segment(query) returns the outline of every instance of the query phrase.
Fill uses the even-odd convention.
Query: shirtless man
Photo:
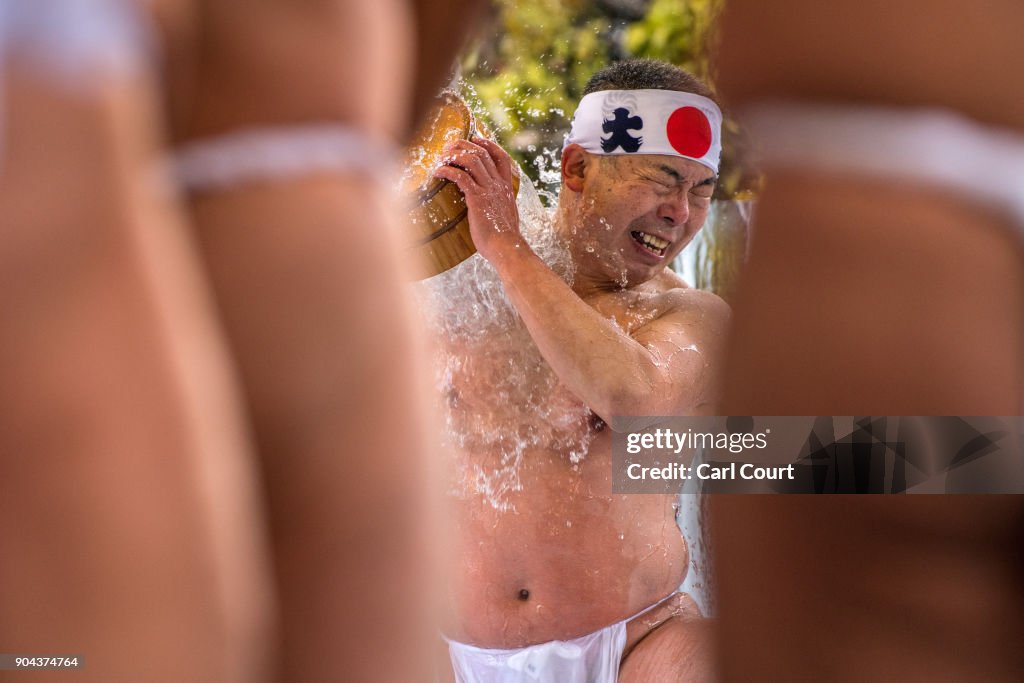
[[[493,485],[455,498],[456,530],[460,545],[449,570],[453,612],[444,630],[459,681],[677,681],[708,677],[706,644],[693,600],[677,592],[689,563],[672,496],[612,494],[611,417],[618,415],[714,414],[719,347],[729,314],[725,303],[710,293],[691,289],[666,267],[704,225],[717,175],[721,115],[706,87],[684,71],[665,63],[636,60],[614,64],[591,78],[561,157],[562,182],[554,229],[570,254],[574,269],[570,285],[540,258],[523,236],[511,186],[511,160],[497,144],[480,138],[452,143],[447,163],[435,175],[457,184],[466,195],[472,233],[480,254],[492,265],[520,319],[524,342],[534,344],[545,362],[520,376],[527,386],[509,389],[500,380],[519,360],[515,331],[448,343],[447,353],[462,356],[449,366],[449,420],[479,429],[482,436],[462,438],[463,469],[487,473],[515,468],[514,484],[502,489],[504,499],[496,506]],[[510,452],[507,441],[530,434],[521,449]]]

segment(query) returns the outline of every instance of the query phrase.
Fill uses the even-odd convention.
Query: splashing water
[[[561,181],[561,171],[560,160],[561,150],[545,147],[533,160],[534,165],[537,169],[541,188],[538,192],[547,206],[552,207],[557,206],[558,193],[554,188],[559,188]]]
[[[540,353],[510,301],[493,266],[477,254],[447,272],[415,285],[415,293],[433,336],[440,342],[435,367],[436,388],[443,399],[444,445],[461,453],[451,494],[461,497],[480,495],[497,510],[514,510],[510,497],[522,488],[520,473],[525,458],[532,451],[556,452],[576,464],[585,457],[593,434],[589,428],[590,411],[563,387]],[[544,208],[534,187],[524,175],[517,200],[521,230],[527,243],[554,272],[571,284],[573,267],[568,250],[554,229],[553,216]]]

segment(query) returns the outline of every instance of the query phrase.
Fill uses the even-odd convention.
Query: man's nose
[[[659,206],[657,216],[668,223],[672,226],[684,224],[688,219],[689,215],[689,206],[686,192],[680,192],[665,200]]]

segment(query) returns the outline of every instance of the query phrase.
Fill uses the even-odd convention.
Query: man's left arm
[[[663,314],[630,334],[586,303],[529,248],[518,229],[518,218],[511,190],[511,167],[507,155],[493,142],[478,139],[471,143],[460,141],[452,147],[452,158],[459,165],[442,167],[435,175],[457,183],[465,193],[474,240],[481,254],[494,265],[511,300],[541,352],[560,380],[606,422],[616,415],[713,414],[717,387],[716,372],[719,362],[720,344],[729,315],[727,305],[714,295],[689,289],[667,294],[671,302]],[[484,148],[486,155],[472,148]]]
[[[586,303],[528,248],[502,251],[492,260],[513,303],[545,359],[562,382],[606,422],[616,415],[713,414],[721,343],[728,317],[728,306],[712,294],[689,289],[666,295],[674,301],[668,311],[630,334]]]

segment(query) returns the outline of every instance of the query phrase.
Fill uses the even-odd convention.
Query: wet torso
[[[448,345],[448,370],[445,379],[449,423],[458,438],[456,477],[450,498],[456,534],[448,572],[451,612],[444,632],[453,639],[485,647],[508,648],[584,635],[637,613],[678,588],[687,570],[687,552],[676,521],[674,496],[612,494],[611,430],[556,379],[522,327]],[[665,312],[669,299],[663,292],[680,283],[671,275],[633,290],[603,293],[587,301],[628,333]]]

